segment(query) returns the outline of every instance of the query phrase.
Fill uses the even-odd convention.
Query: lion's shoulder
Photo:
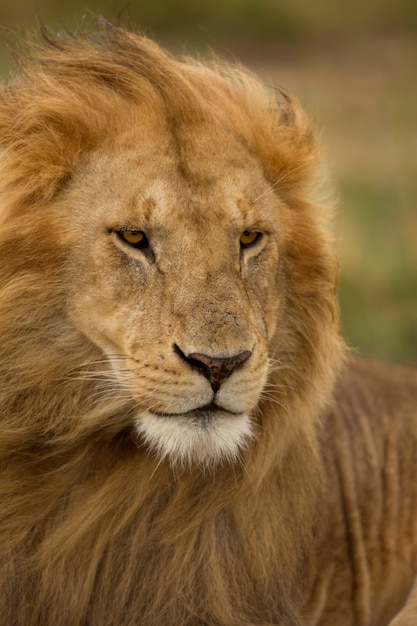
[[[417,482],[415,478],[417,451],[417,372],[410,368],[360,359],[352,359],[343,370],[334,391],[333,400],[321,422],[321,454],[324,475],[322,507],[320,511],[320,526],[322,534],[318,555],[320,571],[336,564],[337,571],[332,574],[332,596],[328,602],[326,617],[349,612],[352,589],[357,589],[364,603],[362,609],[368,616],[373,611],[371,597],[362,591],[369,587],[370,591],[386,586],[386,594],[379,599],[379,612],[388,618],[397,612],[405,600],[405,593],[414,574],[417,563]],[[322,621],[327,625],[335,621]]]
[[[380,492],[381,505],[388,492],[384,480],[388,474],[406,485],[410,496],[414,493],[417,499],[417,484],[414,478],[415,459],[417,454],[417,371],[407,367],[363,359],[351,359],[343,370],[336,385],[331,403],[321,423],[321,453],[327,477],[326,482],[337,492],[353,489],[353,505],[358,508],[369,499],[369,494]]]
[[[345,499],[345,506],[356,511],[362,509],[362,523],[366,525],[374,517],[379,506],[382,517],[386,514],[384,502],[399,508],[405,506],[402,490],[417,503],[417,484],[415,480],[415,460],[417,453],[417,370],[402,366],[361,359],[352,359],[346,366],[335,387],[333,400],[323,420],[321,434],[321,451],[327,477],[326,481],[337,498]]]
[[[338,407],[352,415],[357,414],[365,415],[370,419],[383,415],[395,417],[401,414],[405,416],[414,415],[417,420],[417,370],[412,368],[395,364],[359,358],[350,360],[342,372],[335,389],[333,408],[337,413]]]

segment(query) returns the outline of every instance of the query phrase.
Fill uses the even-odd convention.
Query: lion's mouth
[[[225,462],[234,462],[245,448],[253,436],[251,417],[246,413],[240,413],[232,412],[214,403],[210,403],[189,411],[179,412],[153,412],[149,411],[140,415],[136,421],[136,430],[151,450],[155,452],[161,458],[168,458],[173,465],[188,465],[195,464],[201,467],[210,467]]]
[[[225,409],[213,403],[211,403],[201,407],[197,408],[190,411],[177,413],[173,412],[160,412],[152,411],[151,413],[157,417],[166,418],[173,418],[184,417],[189,418],[193,420],[202,422],[210,420],[213,416],[213,413],[219,413],[230,415],[240,415]]]

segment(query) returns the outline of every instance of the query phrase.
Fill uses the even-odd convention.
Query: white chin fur
[[[172,465],[197,465],[203,468],[211,467],[227,462],[231,463],[237,460],[241,451],[245,448],[249,440],[253,435],[251,420],[247,414],[232,415],[226,412],[217,412],[208,419],[194,419],[184,416],[157,416],[147,412],[136,419],[136,430],[151,450],[155,452],[160,459],[167,458]]]

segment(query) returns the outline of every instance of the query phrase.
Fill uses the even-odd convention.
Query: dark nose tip
[[[192,368],[197,370],[208,379],[214,392],[217,392],[224,381],[252,355],[251,351],[244,351],[231,357],[222,358],[209,356],[201,353],[192,353],[186,355],[175,345],[176,351]]]

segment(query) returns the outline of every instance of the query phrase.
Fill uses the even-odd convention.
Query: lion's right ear
[[[96,128],[99,123],[99,114],[92,120],[91,113],[81,97],[62,84],[53,85],[48,76],[32,76],[29,71],[23,78],[3,87],[0,92],[0,148],[2,155],[0,166],[0,186],[3,193],[11,192],[13,196],[19,195],[21,204],[46,201],[53,197],[74,168],[74,162],[85,148],[96,140]]]
[[[11,118],[10,112],[7,103],[8,98],[7,98],[10,87],[6,85],[1,85],[0,88],[0,146],[3,146],[7,140],[7,135],[4,130],[10,126]]]
[[[36,98],[30,104],[24,89],[8,87],[0,95],[0,146],[2,154],[0,170],[1,186],[3,192],[13,191],[13,195],[19,194],[23,204],[26,198],[32,201],[51,198],[65,173],[65,161],[62,148],[58,149],[57,129],[50,118],[36,106]]]

